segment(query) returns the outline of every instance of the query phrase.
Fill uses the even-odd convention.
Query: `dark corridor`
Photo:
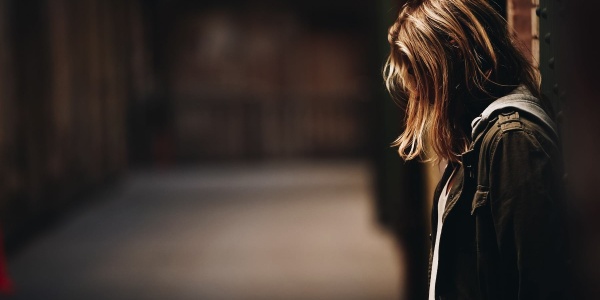
[[[397,213],[381,214],[374,156],[376,150],[394,152],[376,128],[382,120],[376,116],[385,98],[380,75],[385,49],[385,25],[392,12],[387,3],[368,5],[361,1],[277,1],[93,0],[6,0],[0,2],[0,98],[1,228],[8,256],[7,269],[0,263],[0,292],[19,299],[398,299],[404,290],[402,249],[393,234]],[[2,281],[6,270],[13,284]]]

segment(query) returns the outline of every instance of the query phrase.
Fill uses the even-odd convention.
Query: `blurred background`
[[[387,32],[402,1],[299,0],[279,1],[255,0],[0,0],[0,219],[5,251],[0,251],[0,299],[424,299],[426,290],[430,199],[440,167],[401,160],[390,144],[401,131],[402,111],[388,98],[380,72],[389,51]],[[585,213],[577,230],[586,267],[581,273],[582,290],[594,300],[600,246],[583,242],[597,236],[597,175],[598,131],[593,77],[598,69],[583,58],[595,56],[586,43],[597,32],[582,34],[595,25],[579,17],[561,0],[497,0],[491,2],[507,20],[533,61],[541,65],[544,93],[553,102],[562,119],[579,121],[564,127],[572,169],[574,206]],[[580,8],[582,15],[595,11]],[[586,113],[587,118],[567,117]]]

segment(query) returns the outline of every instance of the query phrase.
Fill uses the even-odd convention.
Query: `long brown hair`
[[[537,69],[521,52],[513,35],[508,29],[506,21],[484,0],[417,0],[406,2],[401,8],[397,19],[389,30],[388,39],[391,46],[391,51],[384,69],[385,82],[390,94],[404,106],[406,111],[405,129],[392,145],[398,147],[400,155],[407,160],[419,157],[433,161],[445,160],[458,162],[461,153],[468,148],[470,137],[469,124],[489,103],[520,85],[525,85],[534,95],[539,97],[539,77]],[[425,153],[426,145],[430,146],[433,153]]]

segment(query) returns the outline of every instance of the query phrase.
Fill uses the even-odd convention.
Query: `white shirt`
[[[440,240],[442,229],[443,222],[442,221],[442,217],[445,211],[445,208],[448,197],[447,191],[448,185],[454,174],[454,170],[445,184],[440,196],[437,209],[438,211],[437,225],[437,229],[434,248],[431,274],[431,278],[429,290],[429,300],[435,300],[435,290],[439,257],[439,248]]]

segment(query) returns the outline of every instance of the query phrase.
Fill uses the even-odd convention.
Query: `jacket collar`
[[[471,122],[472,131],[471,136],[474,142],[480,134],[484,132],[489,122],[496,114],[499,110],[509,107],[528,113],[536,118],[553,133],[557,138],[557,126],[544,110],[539,99],[532,95],[528,88],[522,85],[520,85],[507,95],[499,98],[494,101],[477,117]]]

